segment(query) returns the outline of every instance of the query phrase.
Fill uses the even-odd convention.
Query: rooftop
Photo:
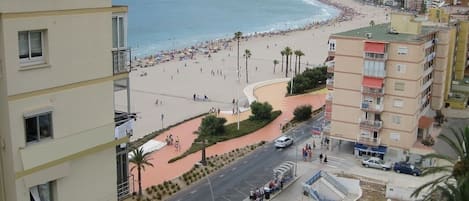
[[[372,26],[364,27],[339,33],[333,34],[333,36],[337,36],[354,37],[360,38],[367,39],[366,33],[371,33],[371,39],[373,40],[391,42],[420,42],[419,36],[421,35],[425,35],[432,32],[436,30],[436,28],[431,26],[422,26],[421,33],[422,34],[418,35],[401,33],[389,33],[390,29],[390,23],[383,23],[385,24],[380,24]]]

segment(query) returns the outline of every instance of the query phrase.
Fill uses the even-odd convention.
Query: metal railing
[[[333,60],[331,61],[329,61],[324,64],[327,66],[327,72],[329,73],[333,73],[334,71],[335,61]]]
[[[364,53],[364,57],[365,59],[374,60],[387,60],[388,58],[388,54],[386,53],[382,54],[374,53]]]
[[[358,142],[364,144],[373,145],[375,146],[380,145],[380,138],[374,138],[359,136],[357,139]]]
[[[383,96],[384,94],[384,88],[377,89],[373,88],[366,87],[362,87],[361,92],[362,90],[362,94],[371,95],[379,96]]]
[[[113,74],[128,73],[130,69],[130,68],[127,63],[130,60],[129,55],[130,49],[123,49],[119,50],[113,50],[112,53],[113,72]]]
[[[360,106],[361,109],[365,111],[368,111],[378,113],[382,112],[384,107],[383,108],[383,104],[375,104],[365,101],[363,101]]]
[[[365,129],[367,129],[375,131],[379,131],[382,127],[382,121],[380,120],[366,120],[360,119],[360,128]]]
[[[127,197],[127,195],[128,197],[130,193],[129,182],[127,181],[124,182],[117,185],[117,192],[118,200],[121,200]]]

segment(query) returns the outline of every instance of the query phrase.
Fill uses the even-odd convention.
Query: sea
[[[340,11],[333,7],[314,0],[113,0],[113,5],[128,5],[128,45],[132,50],[132,56],[143,57],[163,51],[190,47],[206,41],[233,37],[235,32],[241,31],[243,35],[264,32],[279,31],[300,28],[308,24],[329,19],[339,15]]]

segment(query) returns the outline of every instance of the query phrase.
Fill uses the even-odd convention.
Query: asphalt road
[[[293,136],[295,140],[293,145],[284,149],[276,149],[272,143],[266,143],[263,147],[259,148],[252,153],[230,165],[209,176],[201,180],[197,183],[188,188],[181,191],[176,194],[169,200],[174,201],[237,201],[247,198],[250,190],[263,186],[273,177],[273,169],[286,160],[295,161],[297,157],[301,160],[300,156],[296,156],[295,148],[295,144],[300,144],[311,137],[311,127],[320,125],[323,115],[319,115],[311,120],[289,131],[285,134]],[[213,191],[213,200],[212,195],[211,187]]]

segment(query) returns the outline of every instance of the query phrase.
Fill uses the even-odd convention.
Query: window
[[[112,36],[113,48],[125,48],[126,46],[126,24],[125,19],[126,19],[124,15],[119,15],[117,16],[113,16],[112,21]]]
[[[402,108],[404,104],[403,100],[398,99],[394,99],[393,104],[394,107],[397,107]]]
[[[328,41],[329,51],[336,51],[336,40],[332,39],[331,39]]]
[[[396,71],[399,73],[405,73],[406,71],[406,65],[402,64],[396,64]]]
[[[47,182],[49,183],[42,184],[35,186],[34,186],[29,189],[30,193],[30,201],[53,201],[53,182]]]
[[[392,116],[392,122],[395,124],[400,124],[400,116]]]
[[[28,143],[33,142],[37,142],[47,138],[51,138],[52,136],[52,113],[50,112],[46,112],[48,113],[43,113],[38,115],[27,117],[25,119],[25,124],[26,142]]]
[[[405,83],[403,82],[396,82],[395,81],[394,86],[395,91],[404,91],[405,87]]]
[[[40,64],[45,62],[44,57],[44,31],[19,31],[18,34],[19,54],[20,64],[25,65],[29,65]]]
[[[363,73],[365,76],[378,77],[384,77],[386,72],[385,69],[385,62],[381,61],[369,60],[365,60],[364,63],[364,69]]]
[[[408,53],[408,48],[406,47],[399,47],[398,50],[398,55],[407,55]]]

